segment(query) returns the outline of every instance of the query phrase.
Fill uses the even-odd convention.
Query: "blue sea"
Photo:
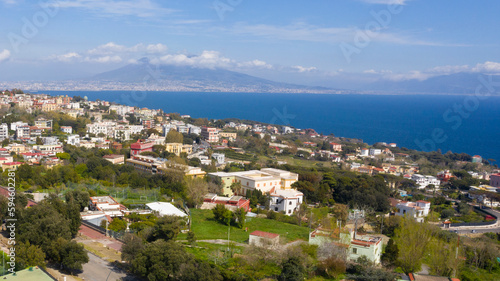
[[[486,159],[495,159],[500,161],[500,149],[498,145],[500,138],[500,96],[492,97],[441,95],[354,95],[239,93],[166,92],[141,92],[119,91],[91,92],[67,92],[49,91],[44,93],[55,95],[66,94],[70,96],[86,96],[91,100],[100,99],[135,106],[162,109],[166,112],[174,112],[190,115],[195,118],[201,117],[210,119],[237,118],[281,125],[289,125],[299,128],[314,128],[318,133],[333,134],[339,137],[358,138],[369,144],[377,142],[395,142],[401,147],[427,151],[440,149],[444,153],[449,151],[479,155]]]

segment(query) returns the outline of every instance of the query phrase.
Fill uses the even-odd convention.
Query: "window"
[[[291,210],[288,210],[288,214],[292,213],[291,212]]]
[[[279,203],[279,199],[276,199],[276,203]]]
[[[357,248],[353,248],[352,250],[353,254],[357,254]]]
[[[275,211],[278,211],[278,207],[275,207]]]
[[[290,200],[289,205],[292,205],[292,202]]]

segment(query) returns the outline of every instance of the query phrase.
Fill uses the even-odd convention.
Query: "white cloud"
[[[75,52],[71,52],[69,53],[68,53],[60,55],[54,55],[49,57],[50,60],[54,60],[62,62],[71,62],[79,60],[81,57],[81,55]]]
[[[165,53],[168,49],[167,46],[160,43],[156,44],[145,45],[141,43],[133,46],[129,47],[122,45],[117,44],[113,42],[109,42],[87,51],[88,55],[112,55],[128,53],[157,54]]]
[[[200,55],[188,56],[184,54],[180,54],[174,55],[171,54],[160,57],[158,60],[152,60],[153,63],[157,62],[167,64],[181,65],[188,66],[206,68],[229,68],[234,65],[234,61],[228,58],[221,56],[220,52],[214,51],[203,51]]]
[[[0,52],[0,62],[7,60],[10,56],[11,54],[9,50],[5,49],[4,50]]]
[[[166,53],[168,49],[167,46],[160,43],[156,44],[152,44],[147,46],[146,47],[147,52],[152,54],[159,53]]]
[[[292,66],[291,68],[296,70],[297,71],[301,73],[308,72],[316,71],[318,69],[315,67],[310,67],[296,66]]]
[[[474,66],[464,65],[451,65],[439,66],[428,69],[422,71],[416,70],[410,71],[406,73],[394,73],[390,71],[378,71],[373,69],[367,70],[362,73],[366,74],[377,75],[382,79],[396,81],[412,80],[414,79],[422,81],[428,79],[432,77],[443,75],[448,75],[458,73],[479,73],[496,74],[500,74],[500,63],[491,61],[487,61],[483,63],[479,63]]]
[[[119,56],[115,55],[116,56],[110,56],[92,57],[87,57],[86,56],[85,61],[91,62],[106,63],[117,63],[122,62],[123,59]]]
[[[272,69],[273,67],[272,65],[260,60],[255,59],[255,60],[239,63],[237,63],[237,67],[246,68],[253,68],[268,69]]]
[[[172,9],[167,9],[149,0],[120,0],[122,1],[114,0],[60,0],[55,4],[60,8],[71,8],[84,9],[94,13],[106,16],[115,16],[119,15],[124,16],[135,16],[144,18],[148,18],[158,16],[162,16],[176,12]]]
[[[479,63],[474,67],[472,69],[473,72],[492,73],[500,73],[500,63],[496,62],[487,61],[487,62],[481,64]]]

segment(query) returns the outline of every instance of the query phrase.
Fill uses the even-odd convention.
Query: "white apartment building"
[[[89,124],[87,124],[87,132],[93,134],[98,135],[102,133],[106,136],[111,137],[113,136],[113,132],[115,127],[117,126],[117,122],[108,121],[104,121],[106,122],[100,122]]]
[[[0,141],[2,141],[9,138],[9,128],[8,124],[4,123],[3,122],[0,126]]]
[[[380,155],[382,152],[382,150],[381,149],[371,148],[369,151],[369,155],[372,156]]]
[[[34,152],[37,153],[44,153],[50,156],[54,156],[58,153],[63,153],[64,151],[62,145],[58,144],[59,145],[37,145],[33,146]]]
[[[17,127],[22,126],[28,126],[28,123],[22,122],[23,121],[19,121],[11,123],[11,130],[16,131],[17,129]]]
[[[405,216],[407,215],[413,218],[418,222],[423,222],[425,217],[429,214],[431,202],[420,200],[419,201],[413,202],[403,201],[397,204],[396,206],[397,210],[396,215],[401,216]]]
[[[142,125],[128,125],[128,129],[130,130],[130,134],[133,135],[135,134],[139,134],[144,130],[144,126]]]
[[[63,133],[72,134],[73,132],[73,130],[71,126],[61,126],[60,129]]]
[[[30,138],[30,126],[26,125],[22,125],[24,126],[17,126],[16,129],[16,139],[19,140],[25,138]]]
[[[126,141],[131,139],[131,130],[127,127],[129,126],[119,126],[114,129],[113,136],[116,140]]]
[[[112,105],[109,107],[109,111],[115,111],[118,115],[123,116],[124,116],[129,113],[133,113],[135,108],[123,105]]]
[[[66,143],[71,145],[78,146],[80,143],[80,136],[77,134],[72,134],[74,135],[69,135],[68,134]]]
[[[440,180],[433,176],[427,175],[414,174],[411,176],[411,180],[415,181],[417,184],[419,189],[424,189],[429,185],[434,185],[436,189],[439,188],[441,182],[440,181]]]
[[[299,191],[292,189],[274,189],[270,194],[270,199],[269,203],[270,209],[279,212],[283,211],[286,215],[290,215],[294,213],[303,201],[303,193]]]

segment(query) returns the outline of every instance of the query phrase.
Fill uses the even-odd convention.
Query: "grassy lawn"
[[[253,218],[247,221],[245,227],[249,228],[247,233],[245,229],[241,229],[231,226],[230,235],[230,240],[241,243],[248,243],[249,233],[258,230],[280,234],[282,241],[285,243],[300,239],[307,241],[308,239],[308,228],[276,221],[264,218]],[[227,239],[228,231],[228,227],[219,223],[213,219],[213,214],[211,210],[191,209],[192,221],[192,230],[195,234],[197,240],[220,239]],[[178,239],[184,240],[188,238],[186,234],[180,234]]]

